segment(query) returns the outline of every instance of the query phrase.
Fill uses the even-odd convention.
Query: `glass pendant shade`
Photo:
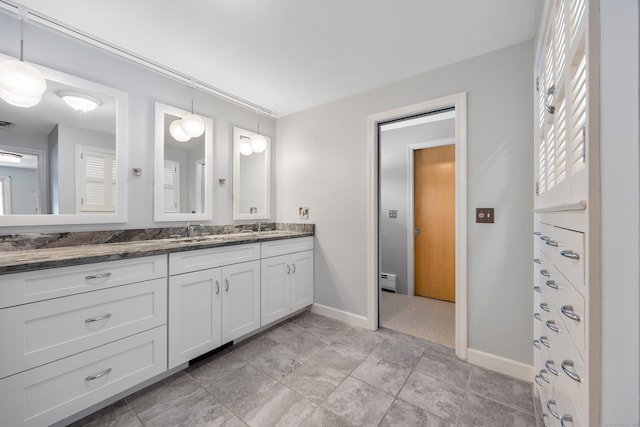
[[[250,143],[247,139],[241,139],[241,141],[239,145],[239,150],[240,154],[247,156],[253,154],[254,151]]]
[[[0,97],[12,105],[25,108],[31,107],[39,103],[47,86],[46,81],[40,72],[33,66],[20,60],[5,60],[0,63]]]
[[[265,151],[267,143],[265,138],[264,136],[259,134],[254,134],[250,139],[250,144],[253,151],[253,152],[260,153]]]
[[[185,133],[181,125],[181,120],[176,120],[171,123],[171,124],[169,128],[170,133],[175,140],[181,142],[185,142],[192,138],[191,137]]]
[[[204,132],[205,126],[204,122],[201,117],[195,114],[191,113],[186,115],[181,119],[181,123],[180,125],[185,134],[191,137],[197,137],[201,136]]]

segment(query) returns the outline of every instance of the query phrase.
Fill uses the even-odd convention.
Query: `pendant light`
[[[181,119],[177,119],[170,124],[169,130],[171,135],[176,141],[181,142],[185,142],[192,138],[185,133],[181,125]]]
[[[240,154],[247,156],[253,154],[254,152],[250,142],[250,138],[245,136],[240,136],[239,149]]]
[[[19,21],[21,26],[20,55],[20,60],[7,60],[0,62],[0,98],[10,104],[18,107],[27,108],[37,105],[41,101],[43,93],[46,91],[46,81],[40,72],[32,65],[23,61],[24,31],[24,18]]]
[[[251,137],[249,142],[254,153],[259,153],[264,152],[266,148],[267,142],[264,136],[260,134],[260,123],[259,108],[256,109],[257,115],[257,133]]]

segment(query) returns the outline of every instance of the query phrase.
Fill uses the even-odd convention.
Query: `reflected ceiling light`
[[[0,162],[13,163],[20,163],[22,160],[22,155],[14,153],[4,152],[0,152]]]
[[[264,152],[267,144],[266,139],[263,135],[260,134],[260,129],[259,108],[256,109],[258,118],[257,125],[257,133],[253,135],[250,139],[250,144],[253,152],[258,153]]]
[[[62,98],[65,103],[75,110],[81,112],[89,112],[95,110],[98,106],[102,105],[102,101],[95,97],[88,95],[76,92],[66,91],[60,91],[56,93]]]
[[[250,138],[248,137],[241,136],[240,139],[239,146],[239,150],[240,154],[247,156],[253,154],[254,151],[252,147],[250,142]]]
[[[185,133],[191,137],[198,137],[203,134],[205,129],[205,125],[203,119],[198,115],[192,113],[186,115],[180,120],[180,124],[182,129]]]
[[[46,81],[42,75],[34,66],[23,61],[23,42],[24,20],[21,19],[20,60],[7,60],[0,62],[0,98],[10,104],[18,107],[27,108],[37,105],[41,101],[42,96],[46,89]]]
[[[177,141],[181,142],[185,142],[192,138],[189,135],[185,133],[181,125],[181,119],[173,121],[170,126],[169,129],[171,136]]]

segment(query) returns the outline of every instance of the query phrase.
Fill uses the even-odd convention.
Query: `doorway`
[[[443,151],[453,151],[453,174],[454,196],[454,215],[448,217],[453,224],[455,238],[449,252],[453,251],[453,268],[448,271],[454,283],[452,296],[439,296],[443,299],[451,299],[455,301],[453,312],[453,345],[459,358],[466,359],[467,355],[466,244],[467,227],[466,214],[466,93],[462,93],[369,116],[369,133],[371,189],[369,227],[369,257],[368,261],[369,281],[368,320],[372,330],[380,326],[384,300],[389,295],[398,295],[452,305],[453,303],[432,299],[414,297],[416,290],[414,279],[414,245],[415,231],[413,209],[413,167],[416,155],[420,150],[444,146],[450,146]],[[403,190],[393,193],[406,196],[405,205],[397,201],[393,207],[381,197],[380,189],[384,182],[383,175],[381,129],[383,125],[401,127],[400,122],[428,117],[436,117],[435,113],[446,113],[453,124],[453,133],[449,135],[433,135],[426,139],[409,141],[404,148],[403,160],[409,166],[404,176],[406,182]],[[405,232],[405,242],[390,249],[383,247],[390,228]],[[385,270],[386,265],[385,258],[391,253],[401,256],[406,267],[397,269],[395,273]],[[390,277],[395,279],[395,294],[381,291],[381,284],[390,285]],[[402,173],[395,173],[395,181],[401,180]],[[387,277],[381,280],[381,273]]]

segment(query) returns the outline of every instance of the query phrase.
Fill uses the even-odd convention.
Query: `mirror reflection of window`
[[[11,197],[10,188],[11,180],[10,176],[0,176],[0,215],[11,215]]]
[[[164,212],[171,213],[179,212],[180,200],[180,162],[169,160],[165,160],[164,165],[164,178],[163,182],[164,188]]]
[[[196,186],[195,190],[196,204],[196,208],[195,213],[204,213],[205,201],[205,180],[206,176],[205,161],[204,159],[199,159],[196,162],[195,174],[196,172],[195,180]]]

